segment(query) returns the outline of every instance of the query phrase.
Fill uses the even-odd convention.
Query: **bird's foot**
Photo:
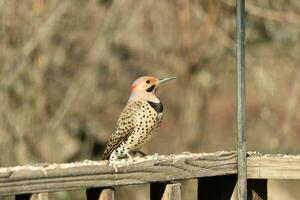
[[[132,153],[136,154],[134,155],[140,157],[138,158],[143,157],[144,157],[148,155],[143,152],[138,150],[139,151],[135,151]]]
[[[129,163],[133,163],[134,162],[134,158],[129,152],[125,152],[126,156],[128,157],[128,161]]]
[[[121,155],[120,153],[114,151],[111,155],[109,159],[110,164],[111,163],[115,163],[122,164],[120,163],[126,164],[130,164],[134,162],[136,158],[138,158],[142,157],[140,156],[137,157],[135,153],[133,152],[127,151],[123,151]]]

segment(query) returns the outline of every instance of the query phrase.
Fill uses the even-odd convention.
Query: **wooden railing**
[[[114,188],[118,186],[138,184],[150,184],[150,193],[151,199],[171,199],[176,200],[181,199],[180,181],[186,179],[198,179],[198,199],[208,200],[217,199],[230,199],[236,184],[237,178],[237,156],[236,152],[218,152],[214,153],[206,153],[194,154],[188,153],[177,155],[164,156],[164,155],[144,157],[130,164],[125,162],[111,163],[107,161],[89,161],[61,164],[44,164],[29,166],[23,166],[0,168],[0,196],[9,195],[15,195],[17,199],[48,199],[47,192],[70,190],[86,189],[87,199],[96,199],[109,200],[114,199]],[[254,153],[248,153],[247,163],[248,193],[248,199],[267,199],[267,179],[300,179],[300,156],[272,155],[265,155]]]

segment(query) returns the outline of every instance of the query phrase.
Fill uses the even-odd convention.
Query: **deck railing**
[[[149,156],[139,159],[132,163],[121,162],[115,163],[110,163],[106,161],[85,161],[72,163],[54,164],[45,164],[0,168],[0,196],[9,195],[15,195],[17,199],[37,199],[44,200],[48,199],[47,192],[86,189],[87,200],[95,199],[108,200],[114,199],[114,188],[118,186],[140,184],[150,184],[150,199],[168,199],[176,200],[181,199],[180,181],[188,179],[198,179],[198,200],[229,199],[232,197],[237,180],[237,156],[236,152],[217,152],[215,153],[202,153],[198,154],[186,153],[178,155],[171,155],[167,156],[161,155]],[[264,155],[256,153],[248,153],[247,160],[247,174],[248,182],[247,186],[248,190],[247,199],[267,199],[267,179],[300,179],[300,156],[274,155]]]

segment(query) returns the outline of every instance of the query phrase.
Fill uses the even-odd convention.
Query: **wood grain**
[[[179,183],[174,183],[172,184],[167,184],[163,195],[161,200],[181,200],[181,184]]]
[[[111,188],[105,188],[107,189],[103,189],[100,195],[100,196],[99,200],[114,200],[114,190]]]
[[[236,164],[237,160],[235,152],[219,152],[207,154],[187,154],[172,156],[160,156],[153,158],[144,161],[122,166],[115,168],[106,164],[101,165],[97,164],[83,165],[79,163],[64,168],[59,165],[34,168],[31,167],[18,169],[11,168],[5,169],[0,169],[0,195],[8,195],[26,193],[34,193],[50,191],[71,190],[98,187],[110,187],[122,185],[138,184],[156,182],[162,182],[171,181],[201,177],[223,175],[236,173]]]
[[[10,195],[68,190],[73,190],[100,187],[113,187],[123,185],[139,184],[176,181],[195,178],[220,176],[237,174],[237,157],[235,152],[216,152],[218,153],[188,154],[188,153],[179,155],[146,157],[139,161],[126,165],[123,164],[117,167],[110,166],[107,162],[101,161],[97,162],[91,161],[63,164],[49,164],[4,168],[0,168],[0,195]],[[251,154],[247,157],[247,175],[249,179],[300,179],[300,156],[272,155]]]
[[[252,156],[247,159],[247,176],[248,178],[259,179],[300,179],[300,157],[298,156],[292,156],[284,155],[286,156],[270,155],[262,155],[260,156]]]

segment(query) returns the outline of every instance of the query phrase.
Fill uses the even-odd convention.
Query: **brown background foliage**
[[[204,152],[235,149],[236,138],[235,75],[235,8],[234,1],[224,0],[162,0],[137,1],[133,0],[63,0],[29,0],[25,1],[11,0],[0,0],[0,158],[0,166],[20,165],[41,162],[66,162],[88,159],[99,159],[105,143],[112,131],[117,118],[128,98],[130,83],[140,75],[154,75],[159,77],[177,76],[177,80],[161,88],[159,94],[165,108],[165,119],[159,135],[152,142],[145,146],[144,151],[149,154],[157,153],[162,154],[179,153],[183,151]],[[247,5],[247,97],[248,149],[265,153],[299,153],[300,125],[299,95],[300,83],[300,2],[296,0],[248,0]],[[270,198],[292,200],[300,196],[296,190],[298,181],[270,181]],[[146,186],[139,186],[129,192],[128,199],[145,199],[147,190]],[[60,199],[79,199],[83,199],[83,192],[51,194]],[[183,190],[191,190],[191,180],[183,185]],[[122,199],[125,189],[118,190],[117,195]],[[192,199],[188,195],[183,199]]]

